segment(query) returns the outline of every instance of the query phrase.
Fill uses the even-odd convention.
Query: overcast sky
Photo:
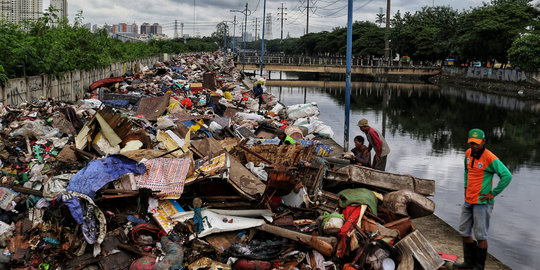
[[[180,23],[184,23],[184,34],[192,35],[196,33],[207,36],[216,30],[216,24],[222,21],[233,21],[234,15],[243,22],[244,18],[243,14],[230,12],[231,9],[244,9],[246,2],[241,0],[162,0],[158,1],[148,0],[95,0],[91,1],[81,0],[68,0],[68,9],[69,19],[71,23],[79,10],[83,11],[83,23],[89,23],[101,25],[106,23],[110,25],[122,22],[140,25],[145,22],[153,23],[158,21],[163,27],[163,32],[171,37],[174,32],[174,21],[178,20],[178,34],[181,34]],[[306,8],[307,0],[289,0],[275,1],[267,0],[267,13],[272,15],[272,38],[280,38],[280,8],[282,2],[286,9],[284,13],[284,38],[289,32],[292,38],[305,34],[306,24]],[[347,0],[310,0],[310,9],[309,32],[331,31],[334,27],[346,27],[347,15]],[[420,0],[416,1],[404,0],[392,0],[390,9],[392,16],[399,10],[403,13],[407,11],[414,12],[424,6],[438,5],[449,6],[460,11],[468,8],[482,5],[482,0]],[[380,8],[386,11],[386,0],[361,0],[354,2],[354,20],[374,22]],[[248,0],[249,13],[247,31],[254,32],[255,28],[255,18],[262,21],[264,0]],[[240,31],[240,25],[237,25],[236,30],[237,36]],[[44,1],[44,5],[48,5],[48,1]],[[259,36],[261,27],[259,22]]]

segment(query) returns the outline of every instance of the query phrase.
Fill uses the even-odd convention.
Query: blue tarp
[[[73,191],[87,195],[93,199],[95,196],[95,192],[108,183],[128,173],[132,173],[138,175],[146,172],[146,168],[143,163],[139,163],[122,155],[112,155],[106,158],[92,161],[84,168],[72,177],[66,190]]]

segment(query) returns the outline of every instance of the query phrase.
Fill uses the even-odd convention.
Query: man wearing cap
[[[471,129],[468,135],[468,143],[470,147],[466,152],[464,181],[465,193],[465,201],[462,208],[459,230],[463,238],[464,262],[461,264],[455,264],[454,267],[461,268],[484,269],[487,252],[487,241],[490,218],[494,202],[494,197],[501,193],[511,181],[512,175],[506,166],[492,152],[485,148],[485,135],[483,131],[479,129]],[[497,186],[493,189],[492,188],[494,174],[498,175],[500,179]],[[477,241],[473,241],[472,232],[474,232],[474,237]]]
[[[373,162],[373,168],[379,170],[384,171],[386,166],[387,156],[390,152],[390,149],[386,141],[380,132],[369,126],[367,119],[361,119],[358,123],[358,125],[362,131],[366,134],[367,140],[369,141],[368,152],[370,152],[373,148],[375,151],[375,156]]]

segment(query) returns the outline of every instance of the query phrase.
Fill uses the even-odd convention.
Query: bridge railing
[[[275,56],[264,56],[264,64],[285,65],[326,66],[346,66],[346,59],[339,57],[324,57],[302,56],[287,56],[283,55]],[[390,61],[379,59],[374,59],[352,58],[352,66],[387,67],[427,67],[432,68],[436,67],[428,63],[413,63],[413,61],[402,61],[390,60]],[[245,61],[246,64],[252,64],[259,65],[261,62],[261,56],[246,56]],[[243,63],[243,59],[240,54],[235,60],[239,64]]]

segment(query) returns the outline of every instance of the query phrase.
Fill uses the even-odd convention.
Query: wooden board
[[[373,187],[392,191],[403,190],[409,190],[423,195],[430,196],[435,194],[435,181],[433,180],[417,178],[413,176],[390,173],[354,165],[350,165],[340,169],[336,172],[328,172],[326,179],[341,182],[349,182],[358,183]]]
[[[443,259],[438,255],[436,251],[431,245],[428,241],[420,232],[421,231],[416,230],[408,235],[397,243],[395,246],[404,254],[410,253],[420,264],[423,268],[428,270],[435,269],[439,269],[444,263]]]
[[[146,119],[153,121],[157,120],[165,111],[169,103],[170,94],[165,94],[164,96],[156,97],[152,97],[142,98],[138,106],[137,115],[144,115]]]
[[[266,186],[259,178],[254,175],[237,159],[233,156],[227,153],[227,156],[230,162],[230,173],[228,181],[242,196],[250,200],[255,200],[261,197],[264,192]],[[225,152],[224,148],[219,143],[219,142],[212,138],[209,138],[201,140],[191,141],[191,146],[204,156],[216,155]]]

